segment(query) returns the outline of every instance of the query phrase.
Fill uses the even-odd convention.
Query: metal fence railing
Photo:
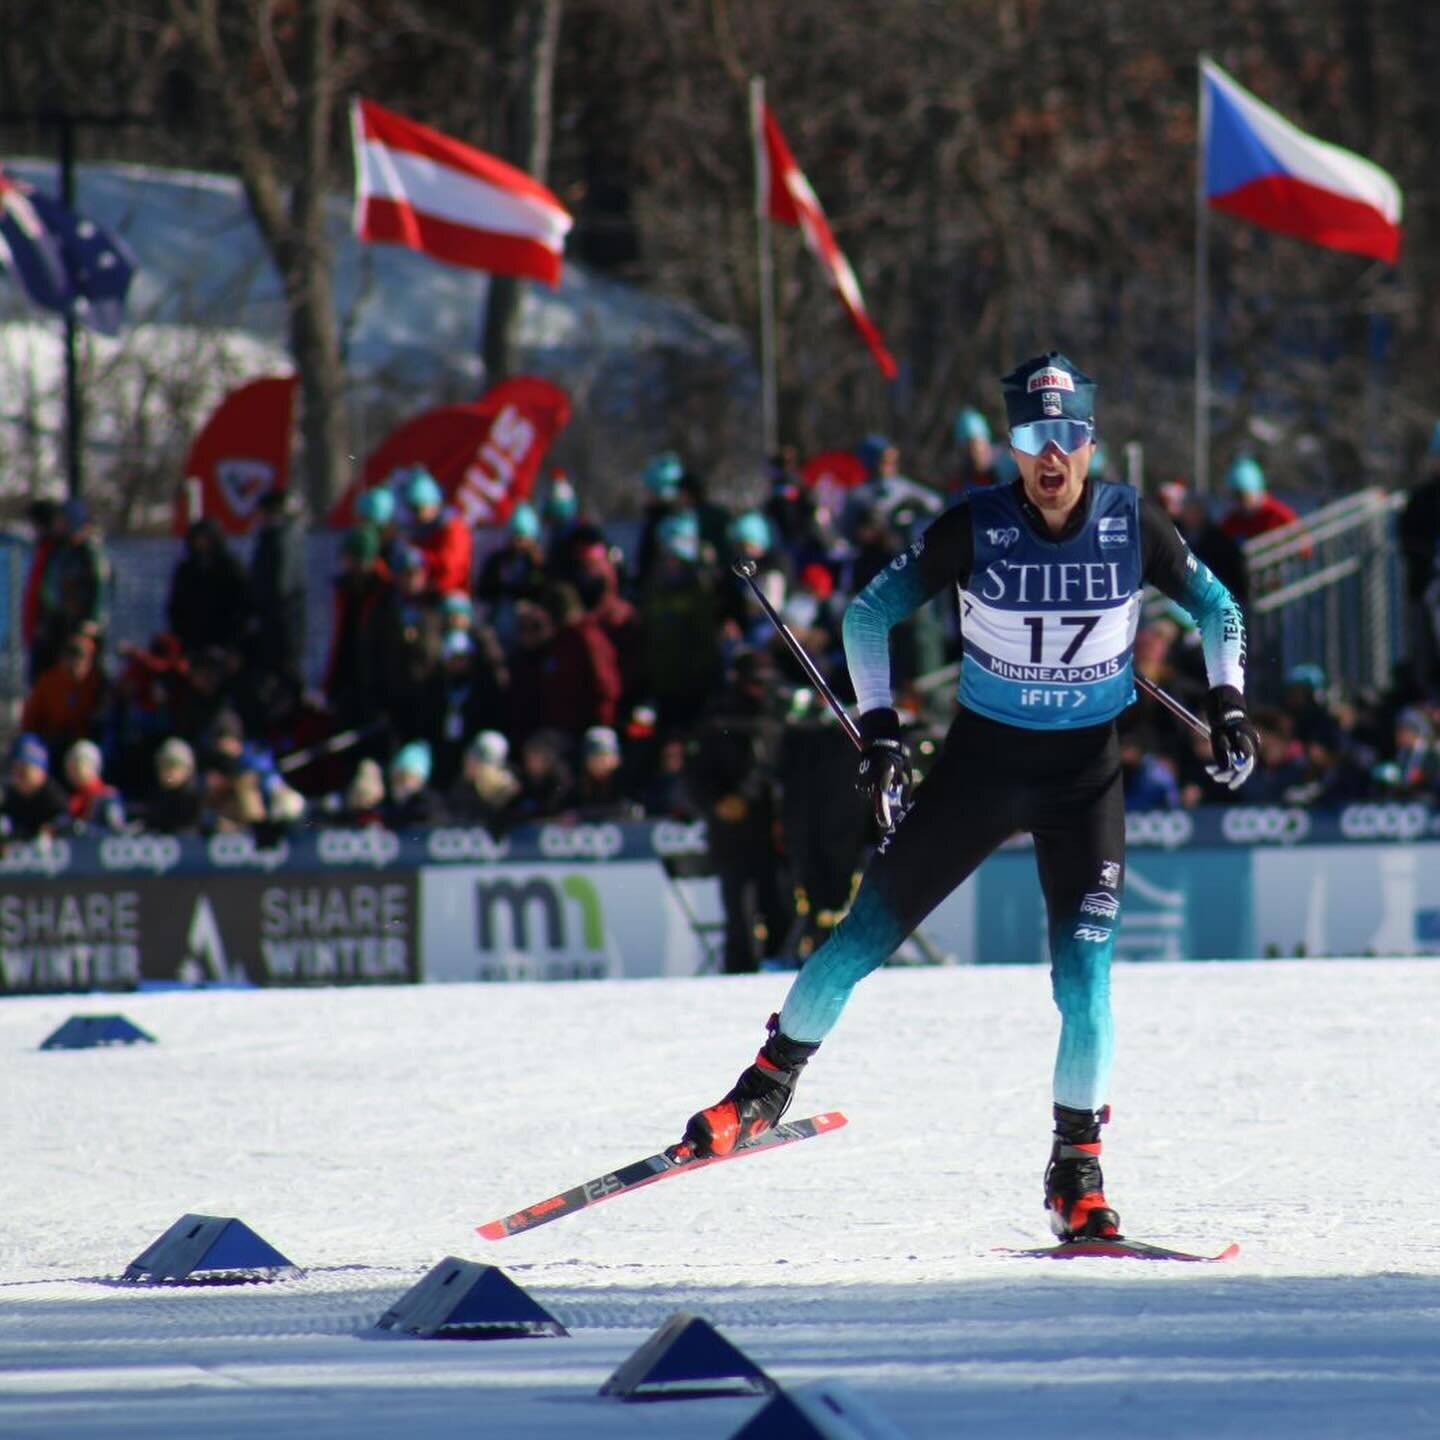
[[[168,537],[110,537],[104,542],[111,573],[106,634],[107,662],[113,669],[116,645],[124,640],[146,645],[156,633],[167,629],[166,610],[171,578],[182,551],[181,540]],[[0,635],[6,640],[0,664],[0,705],[13,719],[25,694],[27,661],[21,635],[21,598],[33,551],[29,543],[11,536],[0,536]],[[317,684],[323,675],[333,626],[332,577],[339,568],[341,532],[315,531],[307,536],[308,570],[313,582],[308,586],[304,670],[308,683]],[[249,545],[243,542],[238,548],[242,558],[248,558]]]
[[[1404,592],[1393,521],[1406,496],[1371,487],[1315,511],[1293,524],[1258,537],[1244,546],[1251,579],[1249,687],[1258,698],[1277,699],[1292,668],[1303,662],[1321,666],[1331,687],[1342,693],[1387,689],[1404,651]]]

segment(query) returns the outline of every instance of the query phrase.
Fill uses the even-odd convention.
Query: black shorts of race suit
[[[1105,890],[1118,897],[1123,884],[1125,817],[1118,737],[1114,723],[1055,731],[1024,730],[961,708],[953,721],[936,764],[917,787],[912,807],[873,859],[865,877],[907,931],[915,926],[1001,844],[1021,832],[1033,835],[1038,872],[1052,926],[1073,924],[1090,892]]]

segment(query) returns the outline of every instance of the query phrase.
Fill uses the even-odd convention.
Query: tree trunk
[[[335,66],[332,53],[337,0],[317,0],[295,7],[293,81],[271,77],[276,90],[287,82],[291,93],[271,100],[274,112],[294,108],[293,138],[298,164],[287,210],[276,156],[260,127],[261,104],[252,92],[254,75],[234,63],[230,34],[223,28],[218,0],[172,1],[172,13],[195,47],[206,83],[211,87],[253,218],[280,275],[286,298],[290,349],[300,383],[305,494],[314,516],[322,516],[340,491],[345,453],[344,380],[331,287],[331,256],[324,230]]]
[[[552,131],[552,88],[557,44],[563,0],[525,0],[517,21],[520,30],[519,55],[520,89],[507,106],[502,145],[505,157],[542,183],[547,177]],[[490,276],[482,349],[489,384],[495,383],[513,372],[515,336],[520,309],[520,279],[508,276]]]
[[[296,81],[302,165],[290,199],[292,249],[285,277],[291,350],[297,364],[300,382],[305,492],[312,516],[323,516],[345,484],[345,446],[344,378],[332,292],[332,257],[324,226],[335,66],[332,53],[335,0],[314,0],[296,10]]]

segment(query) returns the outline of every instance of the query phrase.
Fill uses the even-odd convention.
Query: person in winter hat
[[[1144,587],[1150,583],[1193,616],[1203,640],[1214,781],[1232,790],[1249,779],[1259,741],[1244,704],[1244,619],[1225,587],[1189,552],[1164,511],[1130,487],[1091,478],[1097,385],[1063,354],[1054,351],[1023,361],[1000,381],[1018,483],[974,491],[946,512],[855,595],[843,619],[845,652],[859,712],[859,787],[871,802],[880,839],[846,915],[800,969],[753,1063],[722,1098],[692,1114],[671,1153],[678,1159],[726,1155],[769,1132],[784,1115],[802,1073],[839,1019],[855,985],[885,962],[911,931],[992,853],[1018,832],[1031,834],[1045,898],[1052,995],[1061,1019],[1051,1084],[1052,1141],[1042,1187],[1051,1229],[1065,1239],[1117,1241],[1120,1219],[1103,1190],[1100,1131],[1107,1120],[1114,1040],[1108,981],[1124,895],[1125,817],[1117,721],[1135,699],[1131,654]],[[963,642],[956,717],[940,754],[916,788],[892,683],[890,633],[931,598],[958,592]]]

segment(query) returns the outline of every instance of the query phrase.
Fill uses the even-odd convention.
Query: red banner
[[[866,466],[852,450],[833,450],[819,453],[809,458],[800,466],[799,473],[806,486],[812,490],[815,505],[830,515],[839,515],[845,507],[847,492],[864,483],[868,477]]]
[[[259,499],[270,490],[283,490],[287,485],[296,376],[257,379],[229,392],[193,440],[185,465],[185,483],[177,495],[173,520],[173,532],[181,536],[191,522],[202,517],[214,520],[229,535],[246,535],[254,526]]]
[[[471,528],[505,523],[516,503],[530,495],[537,469],[555,434],[569,421],[570,403],[566,392],[545,379],[521,376],[500,382],[474,403],[434,408],[406,421],[382,441],[367,459],[361,477],[334,506],[327,519],[331,526],[346,527],[354,522],[354,503],[362,491],[388,482],[396,473],[421,465],[437,480],[447,503]]]

